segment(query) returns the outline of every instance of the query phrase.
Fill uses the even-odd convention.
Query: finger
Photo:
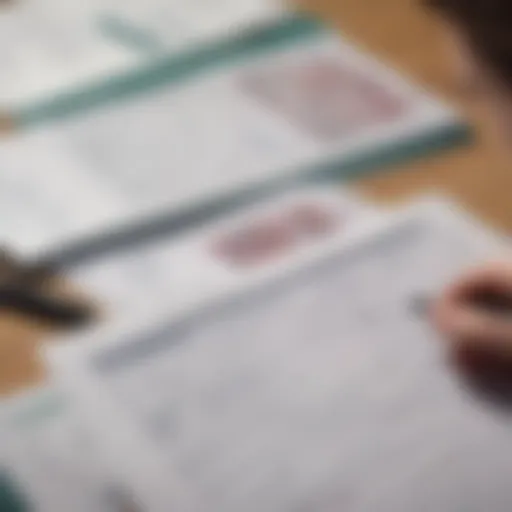
[[[449,288],[435,304],[433,310],[433,321],[437,328],[448,337],[454,336],[458,330],[454,323],[464,324],[465,319],[458,319],[459,313],[464,316],[472,311],[475,315],[483,312],[478,310],[481,304],[479,300],[487,295],[503,298],[505,303],[512,299],[512,265],[510,261],[484,265],[463,276]]]
[[[459,279],[447,290],[446,295],[449,300],[456,301],[466,301],[480,291],[492,291],[496,293],[503,293],[512,296],[512,264],[509,260],[508,262],[497,262],[479,267],[465,274]]]
[[[438,328],[443,335],[456,347],[471,347],[487,349],[493,351],[497,350],[506,354],[512,354],[512,321],[498,317],[487,312],[469,307],[459,307],[455,308],[445,307],[441,306],[435,313],[436,316],[435,321]]]

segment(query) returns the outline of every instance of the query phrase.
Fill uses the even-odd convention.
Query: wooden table
[[[440,188],[496,226],[512,230],[512,208],[509,197],[512,193],[512,169],[509,173],[505,156],[496,141],[491,124],[486,118],[482,106],[457,89],[444,49],[439,26],[416,5],[416,0],[304,0],[303,4],[341,28],[350,36],[424,85],[463,108],[478,128],[480,138],[472,147],[460,149],[417,162],[409,163],[385,173],[364,180],[356,186],[371,198],[384,202],[401,200],[433,188]],[[0,320],[0,391],[7,392],[38,381],[43,376],[42,367],[37,361],[37,348],[48,331],[41,326],[24,322],[17,318],[3,316]]]

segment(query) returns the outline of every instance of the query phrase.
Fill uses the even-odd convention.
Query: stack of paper
[[[432,200],[389,215],[370,218],[349,230],[326,229],[336,217],[299,214],[300,225],[325,234],[306,243],[281,243],[288,237],[271,238],[272,243],[241,245],[237,230],[214,229],[213,250],[232,271],[219,274],[199,293],[175,295],[173,302],[143,319],[126,318],[51,346],[45,353],[58,387],[55,398],[25,402],[5,409],[2,439],[10,440],[3,456],[11,488],[9,495],[38,500],[42,511],[81,510],[87,499],[99,500],[94,510],[122,510],[125,502],[145,511],[335,511],[484,510],[507,512],[512,504],[508,475],[512,469],[512,447],[507,419],[478,395],[471,392],[445,364],[443,347],[417,302],[434,299],[447,284],[464,269],[486,260],[504,247],[502,240],[448,203]],[[64,395],[68,410],[59,403],[59,395]],[[271,216],[255,217],[265,224]],[[49,485],[62,479],[67,485]],[[187,253],[193,259],[193,243]]]
[[[187,300],[193,301],[241,279],[245,275],[265,271],[297,254],[319,247],[334,236],[347,235],[375,219],[375,210],[353,195],[328,188],[316,187],[292,191],[240,211],[172,240],[161,241],[124,254],[100,258],[93,264],[78,265],[69,276],[100,302],[109,320],[123,318],[146,311]],[[8,512],[31,512],[33,506],[43,512],[63,512],[69,510],[126,512],[133,509],[133,491],[108,469],[109,465],[100,455],[101,449],[78,415],[74,402],[58,386],[52,386],[11,399],[0,405],[0,510]]]
[[[242,59],[202,64],[181,71],[172,84],[59,123],[49,123],[0,146],[0,194],[25,198],[24,202],[3,201],[3,218],[10,221],[0,231],[10,246],[26,257],[36,258],[85,239],[130,230],[131,226],[166,221],[171,227],[205,220],[243,198],[261,196],[277,188],[314,179],[347,178],[459,140],[468,132],[457,113],[333,34],[296,21],[280,26],[275,39],[264,44],[256,37],[255,47]]]
[[[464,139],[468,129],[456,112],[310,18],[291,14],[285,6],[263,0],[96,0],[30,0],[4,9],[0,15],[0,35],[10,40],[1,48],[0,107],[13,112],[26,133],[0,143],[0,241],[27,262],[51,263],[84,289],[105,313],[101,326],[49,344],[43,355],[53,381],[46,387],[0,405],[0,510],[7,512],[312,512],[509,511],[512,505],[507,476],[512,472],[512,445],[507,422],[467,389],[445,365],[443,349],[420,304],[430,303],[460,272],[502,250],[503,240],[440,199],[392,212],[381,212],[347,191],[309,186],[320,178],[346,177]]]

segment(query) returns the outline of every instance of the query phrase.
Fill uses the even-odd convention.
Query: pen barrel
[[[17,313],[21,313],[38,319],[65,327],[78,327],[84,325],[90,321],[92,317],[92,313],[87,307],[72,302],[45,296],[36,292],[29,293],[20,290],[14,289],[5,289],[0,292],[0,309],[6,309]]]

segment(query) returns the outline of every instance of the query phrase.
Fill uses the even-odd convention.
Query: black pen
[[[53,324],[64,327],[80,327],[90,322],[94,316],[92,310],[83,304],[76,302],[52,297],[40,291],[21,287],[0,287],[0,310],[6,310],[15,313],[20,313]]]
[[[93,316],[92,310],[84,304],[72,300],[56,298],[46,290],[46,283],[57,275],[52,269],[43,265],[25,265],[17,260],[15,256],[6,250],[0,250],[0,310],[23,314],[64,327],[79,327],[90,321]]]

